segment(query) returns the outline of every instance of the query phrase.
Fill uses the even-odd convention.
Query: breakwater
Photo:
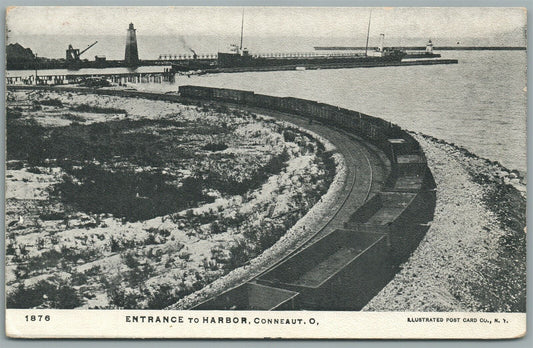
[[[433,59],[431,60],[392,61],[360,62],[319,63],[292,64],[272,66],[235,67],[205,69],[204,73],[223,73],[246,72],[277,71],[302,70],[333,69],[363,68],[384,67],[399,67],[404,66],[427,65],[458,64],[458,59]]]
[[[459,51],[463,50],[470,51],[510,51],[520,51],[528,49],[522,46],[436,46],[432,49],[437,50],[444,50]],[[313,48],[316,50],[364,50],[366,47],[358,46],[317,46]],[[400,46],[394,48],[405,50],[425,50],[427,46]],[[379,48],[377,47],[371,47],[374,50]]]
[[[264,66],[218,67],[207,60],[186,59],[188,60],[162,61],[143,61],[141,66],[161,66],[173,64],[173,68],[163,68],[163,72],[139,72],[133,71],[125,73],[110,73],[103,70],[86,74],[73,72],[61,73],[41,73],[37,75],[31,70],[25,70],[29,73],[6,77],[6,84],[11,85],[61,85],[78,84],[90,79],[101,79],[121,85],[129,83],[151,83],[174,82],[176,73],[189,75],[196,74],[207,74],[249,72],[281,71],[302,70],[333,69],[362,68],[425,65],[458,64],[458,59],[426,59],[402,61],[339,62],[335,63],[297,63],[282,65]],[[118,65],[98,66],[98,70],[108,67],[127,67],[119,64]],[[39,69],[51,69],[56,67],[39,66]],[[86,69],[93,66],[81,66]],[[183,66],[183,62],[188,63]],[[412,58],[421,58],[417,56]]]

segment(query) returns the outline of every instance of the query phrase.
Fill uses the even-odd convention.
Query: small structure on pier
[[[88,47],[81,51],[78,49],[73,48],[72,44],[69,44],[69,45],[66,51],[66,61],[71,63],[74,62],[78,62],[81,60],[80,56],[99,42],[95,40],[95,42],[89,45]]]

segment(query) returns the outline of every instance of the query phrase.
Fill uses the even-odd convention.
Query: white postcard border
[[[495,339],[518,338],[524,336],[526,331],[526,313],[409,312],[337,312],[315,311],[186,311],[164,310],[49,310],[27,309],[6,309],[6,335],[15,338],[203,338],[235,338],[246,339],[253,338],[332,339]]]

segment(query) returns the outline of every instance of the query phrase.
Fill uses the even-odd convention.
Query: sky
[[[340,7],[335,8],[228,7],[15,7],[8,10],[7,21],[8,36],[51,34],[56,35],[124,35],[129,23],[133,21],[138,35],[234,35],[240,32],[242,14],[244,10],[244,25],[247,36],[274,36],[341,37],[359,35],[366,33],[371,8]],[[526,25],[526,13],[524,9],[516,8],[372,8],[372,31],[383,33],[390,37],[489,37],[502,33],[512,32],[522,36]]]

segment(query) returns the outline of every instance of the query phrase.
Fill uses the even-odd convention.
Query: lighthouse
[[[136,34],[136,29],[134,29],[133,23],[130,23],[127,32],[127,36],[125,52],[125,61],[126,65],[132,66],[136,66],[139,62],[137,45]]]
[[[426,53],[428,54],[432,54],[433,52],[433,44],[431,39],[429,39],[428,44],[426,46]]]

